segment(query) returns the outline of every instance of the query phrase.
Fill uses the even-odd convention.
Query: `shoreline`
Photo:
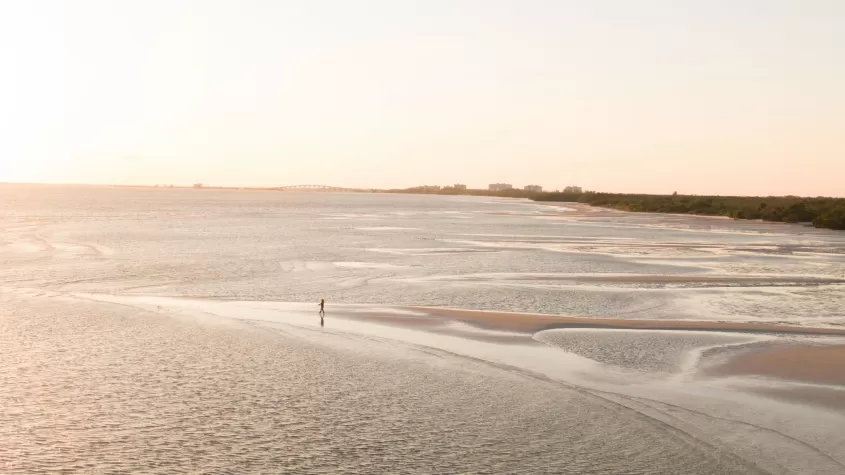
[[[400,189],[383,189],[349,188],[328,186],[323,189],[298,188],[314,186],[308,185],[273,187],[195,185],[163,186],[132,184],[41,183],[9,182],[0,182],[0,185],[41,186],[81,186],[150,189],[184,189],[230,191],[285,191],[335,193],[355,193],[490,197],[529,200],[534,203],[545,205],[572,207],[579,205],[602,211],[611,211],[623,213],[640,213],[682,217],[702,217],[755,223],[795,225],[802,228],[837,232],[845,230],[845,216],[839,215],[839,208],[829,202],[843,203],[845,199],[840,197],[740,196],[706,195],[671,195],[592,192],[569,194],[558,191],[531,192],[515,189],[503,192],[498,192],[480,189],[470,189],[459,192],[443,192],[439,189],[433,192],[416,191],[412,188]],[[662,203],[656,200],[679,201],[685,207],[690,201],[715,200],[734,202],[732,206],[713,209],[711,203],[704,210],[690,208],[690,212],[676,211],[663,211]],[[800,217],[787,214],[770,215],[769,210],[787,209],[793,205],[803,206]],[[614,202],[570,201],[585,196],[598,196],[618,200]],[[652,208],[632,209],[634,205],[642,205],[643,200],[651,200]],[[563,195],[560,200],[554,199],[553,195]],[[762,209],[757,202],[768,205]],[[738,206],[738,202],[744,202],[745,207]],[[766,200],[771,201],[772,207]]]
[[[589,381],[590,373],[579,374],[578,363],[587,360],[601,371],[595,374],[600,378],[613,374],[622,375],[630,382],[674,381],[677,376],[697,381],[717,383],[724,391],[751,394],[788,403],[837,410],[845,407],[845,329],[731,322],[632,320],[412,306],[406,307],[357,304],[338,304],[328,308],[325,328],[371,337],[392,339],[490,361],[494,364],[508,364],[556,377],[560,373]],[[560,354],[550,349],[556,347],[535,338],[535,333],[551,329],[599,329],[649,332],[666,330],[792,336],[736,346],[727,345],[714,353],[702,354],[693,366],[678,371],[634,370],[597,359],[575,347],[559,348]],[[280,323],[308,329],[324,330],[310,303],[251,301],[217,301],[204,299],[76,294],[73,298],[127,306],[158,313],[162,311],[173,315],[230,319],[262,325]],[[660,348],[644,349],[661,359]],[[665,335],[665,344],[672,346],[673,335]],[[711,343],[703,343],[701,348],[706,350]]]

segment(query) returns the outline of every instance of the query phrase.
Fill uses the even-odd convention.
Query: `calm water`
[[[772,402],[770,406],[710,384],[662,380],[648,385],[619,384],[631,375],[682,372],[692,348],[743,343],[750,337],[691,333],[683,336],[543,333],[535,345],[509,348],[445,338],[434,341],[419,333],[332,322],[324,330],[295,311],[280,311],[271,324],[251,314],[263,302],[307,302],[308,310],[322,297],[336,304],[415,305],[620,317],[786,322],[800,325],[845,326],[845,234],[799,227],[702,218],[578,211],[511,200],[437,196],[132,189],[1,185],[0,204],[0,473],[609,473],[845,473],[844,415]],[[602,373],[605,383],[578,384],[573,369]]]
[[[253,300],[309,302],[325,298],[333,302],[447,306],[462,308],[642,318],[674,318],[788,322],[796,324],[845,325],[845,286],[828,280],[845,281],[845,234],[792,226],[661,215],[601,213],[574,216],[564,209],[510,200],[461,197],[355,194],[247,192],[1,186],[0,195],[3,225],[0,285],[55,290]]]

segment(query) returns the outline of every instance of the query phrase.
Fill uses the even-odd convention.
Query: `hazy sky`
[[[319,184],[384,188],[460,182],[476,187],[499,181],[556,188],[576,184],[595,190],[737,194],[845,195],[845,0],[350,0],[182,1],[0,0],[0,181],[247,185]]]

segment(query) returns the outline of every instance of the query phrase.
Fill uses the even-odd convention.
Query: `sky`
[[[575,184],[596,191],[700,194],[845,196],[845,0],[197,0],[29,0],[0,2],[0,182],[274,186],[307,184],[375,188],[461,183],[484,188],[488,183],[537,184],[553,189]]]

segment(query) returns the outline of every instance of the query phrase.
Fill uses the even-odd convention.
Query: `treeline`
[[[450,187],[419,187],[405,189],[381,190],[385,192],[423,194],[488,196],[531,199],[535,201],[562,202],[576,202],[596,206],[634,212],[646,212],[688,214],[731,217],[737,219],[759,220],[792,223],[812,223],[813,227],[841,230],[845,230],[845,198],[816,197],[812,198],[790,196],[778,197],[747,197],[725,196],[669,195],[623,194],[591,192],[577,193],[551,192],[531,192],[517,189],[501,191],[493,191],[473,189],[461,189]]]
[[[720,196],[619,194],[590,192],[578,194],[551,192],[538,194],[531,198],[537,201],[546,201],[577,202],[596,206],[636,212],[647,212],[692,214],[730,217],[736,219],[761,220],[776,222],[799,223],[812,223],[814,227],[845,230],[845,199],[820,197],[814,198],[806,198],[790,196],[780,197],[742,197]]]

